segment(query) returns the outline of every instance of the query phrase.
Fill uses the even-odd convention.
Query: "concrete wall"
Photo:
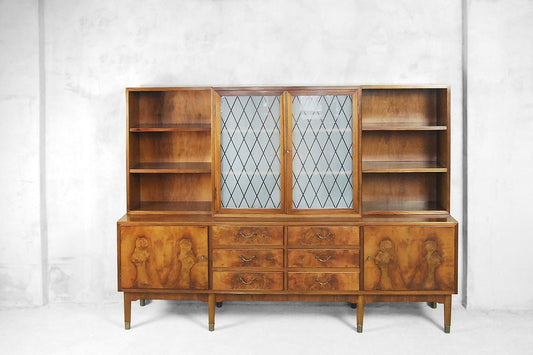
[[[453,89],[454,160],[454,186],[453,213],[461,218],[461,7],[460,2],[439,1],[428,7],[426,1],[355,2],[342,0],[333,4],[322,1],[160,1],[126,2],[104,0],[85,2],[45,1],[45,36],[47,124],[46,176],[49,243],[50,300],[90,301],[101,298],[116,299],[115,221],[125,211],[124,136],[125,115],[124,87],[155,85],[294,85],[374,83],[447,83]]]
[[[14,157],[33,147],[34,156],[43,155],[44,168],[35,170],[14,171],[5,179],[17,181],[29,173],[36,179],[44,179],[46,203],[42,209],[46,212],[45,245],[35,245],[36,260],[42,260],[46,268],[46,293],[36,289],[25,290],[15,272],[15,265],[1,262],[0,267],[19,284],[13,285],[13,294],[29,294],[22,304],[38,304],[42,296],[48,293],[50,301],[96,302],[102,300],[119,300],[120,296],[116,291],[116,220],[125,212],[125,109],[124,88],[128,86],[172,85],[307,85],[445,83],[452,87],[452,214],[462,223],[462,73],[462,1],[389,0],[377,2],[355,1],[275,1],[215,0],[189,1],[156,0],[139,2],[102,0],[81,2],[42,0],[42,30],[34,33],[35,39],[42,37],[43,70],[32,72],[0,58],[14,74],[5,74],[10,85],[2,87],[2,94],[23,77],[30,76],[24,90],[34,89],[38,98],[39,74],[45,79],[41,99],[44,104],[44,147],[39,147],[39,100],[35,104],[35,116],[28,114],[37,130],[35,136],[16,129],[25,116],[21,108],[13,113],[16,118],[9,122],[1,121],[13,135],[13,140],[28,142],[13,154],[2,153],[2,164],[20,161]],[[21,227],[30,218],[40,225],[38,203],[30,209],[40,192],[38,188],[25,199],[11,197],[11,203],[0,202],[1,209],[11,212],[14,233],[22,234]],[[24,11],[17,23],[5,22],[22,12],[24,3],[0,1],[5,27],[13,32],[23,18],[28,20],[27,27],[38,29],[37,5],[31,1],[24,2],[34,11]],[[24,238],[4,238],[0,252],[15,260],[13,250],[25,250]],[[494,285],[493,276],[482,273],[468,278],[469,286],[478,283],[480,297]],[[22,42],[2,31],[1,49],[19,49]],[[38,69],[39,45],[36,41],[23,59],[30,62],[34,58]],[[499,248],[492,240],[480,247],[472,235],[469,250]],[[33,241],[41,241],[39,227],[25,234]],[[470,6],[485,8],[504,2],[475,2]],[[489,212],[476,207],[469,215],[493,216]],[[12,212],[10,208],[13,202],[21,203],[25,212]],[[531,266],[530,261],[511,261],[511,266]],[[507,303],[495,300],[483,305],[497,307]],[[484,300],[472,296],[469,300],[482,304]],[[498,7],[489,16],[502,16]],[[37,269],[32,275],[41,281],[42,277]],[[1,105],[3,118],[10,112]],[[39,259],[41,250],[45,251],[45,259]],[[4,298],[0,304],[13,304]],[[526,30],[532,26],[525,23],[521,26]],[[468,91],[473,98],[479,91]]]
[[[468,11],[468,171],[468,305],[481,308],[504,308],[531,309],[533,304],[533,234],[529,214],[533,198],[533,2],[526,0],[496,1],[470,1]]]
[[[40,164],[40,97],[39,64],[39,34],[38,7],[36,1],[25,0],[21,1],[0,1],[0,184],[1,188],[0,201],[0,284],[1,304],[20,305],[38,305],[43,303],[43,291],[41,247]]]

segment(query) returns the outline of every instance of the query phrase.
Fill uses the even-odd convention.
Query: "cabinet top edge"
[[[351,226],[378,225],[407,225],[420,224],[443,225],[450,226],[458,223],[451,215],[431,215],[389,216],[355,217],[335,217],[319,218],[307,216],[271,217],[262,217],[258,216],[250,217],[217,217],[202,215],[185,215],[165,214],[131,215],[127,214],[117,221],[118,225],[137,224],[172,224],[195,225],[299,225],[332,226],[336,225]]]
[[[450,89],[450,85],[438,84],[420,84],[406,85],[384,84],[382,85],[341,85],[337,86],[333,85],[305,86],[219,86],[200,86],[152,87],[127,87],[124,89],[128,92],[147,91],[170,91],[193,90],[203,90],[228,91],[268,91],[273,90],[277,91],[302,90],[333,90],[384,89]]]
[[[412,85],[362,85],[361,87],[363,90],[368,89],[450,89],[450,85],[438,84],[416,84]]]
[[[188,87],[182,86],[184,87],[126,87],[125,90],[127,92],[132,92],[153,91],[208,91],[212,89],[212,87],[199,87],[201,86],[196,87],[194,86]]]

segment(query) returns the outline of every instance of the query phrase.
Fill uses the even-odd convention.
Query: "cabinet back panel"
[[[378,174],[371,173],[363,175],[363,203],[366,201],[381,201],[385,202],[400,201],[436,201],[437,197],[437,190],[439,186],[437,178],[439,174],[429,173],[408,173]]]
[[[138,176],[140,189],[140,197],[141,201],[207,201],[211,200],[211,174],[132,174]]]
[[[150,132],[148,133],[130,133],[137,137],[131,142],[136,142],[137,147],[130,148],[131,163],[162,162],[211,162],[211,138],[209,132]]]
[[[162,124],[166,123],[179,124],[201,123],[208,124],[211,122],[211,90],[181,90],[177,91],[151,91],[129,92],[130,109],[129,116],[131,126],[147,124]]]
[[[404,131],[388,131],[384,132],[368,131],[363,134],[362,141],[362,161],[437,161],[438,155],[438,133],[433,131],[422,132]]]
[[[364,89],[362,92],[362,118],[364,123],[409,123],[416,124],[433,125],[438,123],[437,98],[437,90],[419,89]]]

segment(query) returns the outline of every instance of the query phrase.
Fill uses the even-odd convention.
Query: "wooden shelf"
[[[141,201],[139,206],[135,206],[136,208],[132,209],[129,213],[146,213],[169,212],[181,212],[185,213],[189,212],[193,213],[204,212],[211,212],[211,201]]]
[[[427,162],[409,161],[362,161],[362,172],[365,173],[443,173],[447,172],[447,168],[440,165],[436,162],[431,161]]]
[[[149,124],[141,124],[131,127],[130,128],[130,132],[177,132],[200,131],[204,131],[211,132],[211,124],[184,124],[162,123],[151,123]]]
[[[130,173],[211,173],[211,162],[177,162],[175,163],[138,163],[130,168]]]
[[[407,122],[388,122],[384,123],[380,122],[374,123],[362,123],[362,131],[444,131],[448,128],[444,125],[430,125],[418,124]]]
[[[378,214],[434,214],[448,213],[445,209],[441,207],[439,203],[434,201],[363,201],[363,214],[367,215]]]

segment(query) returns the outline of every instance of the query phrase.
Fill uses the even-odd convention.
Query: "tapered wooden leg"
[[[451,303],[452,297],[453,296],[449,295],[445,296],[444,305],[444,332],[446,333],[450,333],[451,321]]]
[[[215,308],[216,304],[215,299],[215,294],[209,294],[208,299],[208,309],[209,327],[209,331],[214,331],[215,317]]]
[[[140,299],[140,306],[143,307],[147,304],[146,303],[145,299]]]
[[[358,295],[357,310],[357,332],[362,334],[363,330],[363,325],[364,305],[364,296],[360,295],[359,297]]]
[[[131,301],[130,296],[126,293],[124,293],[124,315],[125,325],[125,329],[130,329],[131,313]]]

